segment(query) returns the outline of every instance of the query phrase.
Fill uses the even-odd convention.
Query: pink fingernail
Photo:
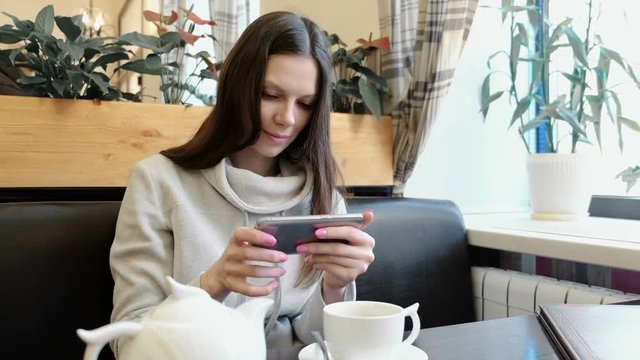
[[[277,241],[273,236],[269,235],[265,235],[264,239],[265,243],[267,246],[271,246],[275,245]]]
[[[327,235],[327,230],[325,229],[318,229],[315,231],[315,235],[320,238],[321,237],[323,237]]]
[[[296,247],[296,251],[299,253],[304,253],[308,251],[308,246],[304,245],[300,245]]]
[[[270,285],[270,287],[271,291],[272,291],[279,286],[279,283],[277,282],[272,282]]]
[[[288,257],[285,253],[281,253],[280,256],[282,262],[286,261],[287,259],[288,261]]]

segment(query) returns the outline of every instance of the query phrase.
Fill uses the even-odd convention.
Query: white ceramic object
[[[369,301],[350,301],[330,304],[324,307],[323,319],[324,325],[324,335],[329,352],[335,360],[381,360],[396,359],[405,347],[412,344],[418,336],[420,329],[420,321],[417,311],[420,304],[416,303],[406,308],[389,303]],[[407,338],[403,340],[405,317],[411,317],[412,323],[412,329]]]
[[[180,284],[171,278],[167,277],[170,294],[167,299],[138,322],[125,321],[113,323],[90,331],[79,329],[77,334],[87,345],[83,360],[96,360],[103,346],[110,341],[116,338],[127,342],[126,346],[122,346],[119,359],[161,360],[188,359],[192,360],[205,359],[242,359],[253,360],[266,358],[266,345],[264,333],[264,316],[274,301],[267,299],[254,299],[241,305],[236,309],[228,307],[213,299],[202,289]]]
[[[530,154],[527,159],[527,166],[529,181],[530,204],[532,213],[531,218],[539,220],[576,220],[588,216],[588,210],[595,183],[595,157],[587,154],[555,154],[546,153],[542,154]]]

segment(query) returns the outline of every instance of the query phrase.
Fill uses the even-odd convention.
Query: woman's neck
[[[265,177],[273,176],[277,176],[280,172],[277,158],[268,158],[253,156],[248,156],[242,151],[229,155],[231,162],[234,167],[248,170]]]

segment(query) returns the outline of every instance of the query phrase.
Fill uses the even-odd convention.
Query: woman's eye
[[[265,99],[276,99],[277,97],[278,96],[270,93],[264,92],[263,91],[262,96]]]
[[[313,106],[311,106],[313,105],[308,103],[302,102],[298,102],[299,106],[304,109],[307,110],[311,110]]]

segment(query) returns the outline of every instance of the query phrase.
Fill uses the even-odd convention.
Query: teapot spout
[[[273,305],[273,300],[264,298],[256,298],[244,303],[237,308],[238,311],[251,321],[254,321],[254,324],[262,328],[263,326],[265,316],[270,307]]]
[[[100,352],[106,343],[120,336],[134,336],[141,332],[143,326],[139,323],[135,322],[124,321],[122,322],[112,323],[90,331],[82,329],[77,329],[77,334],[87,345],[84,353],[83,360],[97,360]]]

